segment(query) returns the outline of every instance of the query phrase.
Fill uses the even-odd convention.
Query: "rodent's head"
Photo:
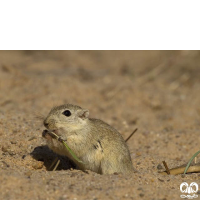
[[[68,132],[72,132],[79,129],[83,128],[83,127],[86,123],[86,121],[89,115],[89,111],[81,108],[81,107],[74,105],[70,104],[66,104],[64,105],[58,106],[53,108],[48,115],[44,121],[44,126],[49,130],[54,130],[63,129],[67,131]]]

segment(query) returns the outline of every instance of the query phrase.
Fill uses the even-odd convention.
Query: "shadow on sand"
[[[56,159],[56,156],[60,161],[60,162],[56,170],[66,170],[72,168],[76,168],[72,161],[68,158],[64,156],[61,156],[55,153],[46,146],[38,146],[32,151],[30,155],[35,159],[35,160],[44,162],[44,165],[48,171],[50,171],[54,168],[55,164],[50,170],[50,167],[55,159]]]

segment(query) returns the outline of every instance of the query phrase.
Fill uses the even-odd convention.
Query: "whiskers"
[[[45,121],[45,116],[40,113],[37,112],[37,114],[35,111],[34,116],[32,121],[40,124],[43,125],[44,119]]]

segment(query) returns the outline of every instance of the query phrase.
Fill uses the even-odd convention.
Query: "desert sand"
[[[129,199],[162,200],[181,199],[180,184],[184,182],[190,183],[195,182],[200,186],[200,173],[190,173],[185,176],[179,175],[162,175],[158,173],[165,170],[162,161],[166,161],[169,168],[186,165],[193,154],[199,150],[200,118],[200,51],[194,51],[0,51],[0,175],[0,199],[9,200],[23,199],[60,200],[70,200]],[[78,105],[90,111],[90,117],[103,120],[118,130],[122,135],[126,139],[136,127],[138,130],[127,143],[129,147],[133,164],[137,171],[131,175],[116,174],[110,175],[100,175],[90,171],[83,172],[75,169],[73,165],[67,158],[57,155],[49,150],[42,135],[44,129],[43,120],[53,106],[59,105],[69,103]],[[51,164],[57,156],[61,161],[55,172],[49,169]],[[196,163],[200,162],[198,156]]]

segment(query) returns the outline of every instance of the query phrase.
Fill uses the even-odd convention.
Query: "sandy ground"
[[[165,170],[161,161],[165,160],[170,168],[186,164],[192,155],[199,150],[200,118],[200,52],[196,51],[0,51],[0,58],[0,181],[0,199],[10,200],[15,199],[56,199],[61,200],[70,199],[74,200],[83,199],[91,200],[106,199],[144,199],[157,200],[180,199],[180,183],[185,182],[189,183],[194,182],[200,185],[200,173],[187,174],[184,178],[180,175],[162,175],[158,173]],[[59,156],[60,163],[56,171],[50,171],[49,167],[57,155],[48,149],[42,136],[43,126],[42,121],[53,106],[65,103],[72,103],[88,109],[91,117],[101,119],[113,126],[126,138],[135,128],[139,129],[128,142],[133,164],[137,171],[130,176],[120,174],[106,175],[100,175],[90,171],[84,172],[74,169],[72,164],[67,158]],[[198,157],[196,163],[200,162]]]

